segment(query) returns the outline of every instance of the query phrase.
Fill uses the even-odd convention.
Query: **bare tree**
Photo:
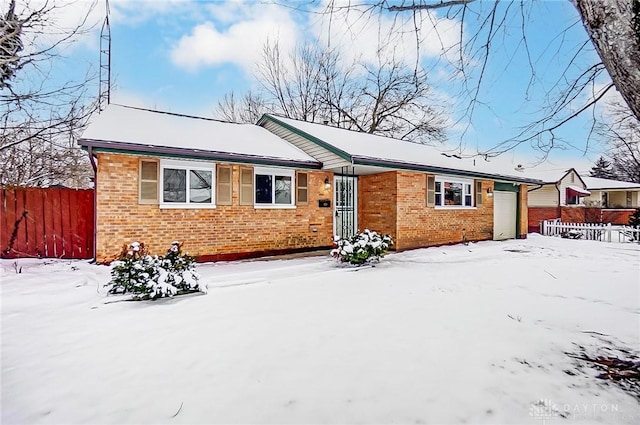
[[[570,51],[567,45],[560,43],[560,52],[569,57],[567,68],[563,69],[557,83],[548,90],[547,101],[541,107],[542,118],[535,119],[518,134],[494,147],[486,154],[499,155],[523,143],[529,143],[545,153],[557,147],[572,146],[571,141],[560,139],[557,130],[579,115],[593,113],[595,105],[614,87],[618,90],[635,117],[640,119],[640,16],[640,0],[570,0],[578,12],[577,23],[583,23],[588,35],[578,50]],[[447,49],[457,51],[456,60],[450,61],[462,78],[463,89],[457,97],[467,105],[461,120],[470,123],[478,106],[487,106],[479,95],[493,51],[502,47],[500,41],[509,31],[520,30],[522,38],[519,47],[526,51],[531,75],[530,86],[536,83],[539,71],[529,49],[527,30],[530,9],[535,2],[522,1],[518,2],[483,2],[472,0],[363,0],[359,2],[346,2],[334,0],[312,0],[298,5],[296,9],[323,13],[330,16],[330,22],[352,13],[358,21],[380,19],[393,15],[399,20],[412,23],[416,36],[417,52],[421,41],[419,34],[423,26],[433,24],[432,12],[436,10],[443,12],[439,16],[457,20],[461,24],[458,44]],[[602,62],[585,65],[579,62],[578,56],[594,48]],[[557,33],[560,39],[565,29],[560,28]],[[390,32],[399,32],[399,27],[393,27]],[[607,76],[607,72],[612,82],[606,85]],[[474,23],[468,29],[464,23]],[[284,2],[273,0],[284,6]]]
[[[431,89],[427,82],[426,72],[410,69],[394,58],[383,58],[379,54],[377,65],[362,62],[344,63],[335,51],[304,46],[286,56],[281,55],[279,43],[268,43],[264,45],[262,61],[258,66],[256,78],[261,85],[260,94],[249,93],[236,102],[234,94],[227,94],[218,105],[217,113],[221,118],[255,123],[255,115],[249,112],[259,110],[309,122],[325,121],[337,127],[424,143],[444,140],[445,114],[435,106]]]
[[[314,121],[322,111],[321,98],[321,84],[323,67],[321,55],[307,45],[298,48],[287,55],[282,55],[278,41],[271,42],[267,41],[263,47],[262,61],[257,68],[256,77],[262,88],[263,94],[271,106],[272,110],[288,117],[305,121]]]
[[[615,178],[626,181],[640,183],[640,122],[624,104],[618,103],[614,103],[611,107],[612,112],[609,120],[599,125],[596,130],[601,137],[606,141],[607,148],[606,152],[612,163],[612,168]]]
[[[444,113],[434,106],[431,89],[427,82],[426,72],[409,69],[394,59],[383,60],[379,56],[377,65],[363,64],[357,65],[362,69],[364,76],[357,72],[352,76],[353,80],[337,79],[342,84],[329,84],[337,78],[332,74],[323,101],[328,107],[328,112],[338,126],[368,133],[384,135],[415,142],[443,141],[445,137],[444,127],[445,123]]]
[[[12,185],[29,185],[44,186],[57,184],[79,186],[87,186],[91,174],[88,159],[75,143],[77,135],[84,127],[90,115],[96,108],[96,104],[88,93],[94,79],[87,75],[79,81],[56,82],[51,77],[53,69],[64,59],[60,54],[60,48],[72,42],[86,31],[86,18],[75,27],[70,29],[56,27],[53,15],[59,7],[46,2],[37,8],[29,1],[10,0],[6,11],[0,12],[0,113],[0,183]]]
[[[239,97],[233,92],[225,94],[222,100],[218,101],[218,105],[216,109],[220,119],[231,122],[242,123],[256,123],[267,110],[264,99],[258,94],[250,91]]]

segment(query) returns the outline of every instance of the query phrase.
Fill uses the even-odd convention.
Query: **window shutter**
[[[427,175],[426,178],[426,183],[427,181],[426,188],[426,201],[427,207],[431,207],[435,206],[435,176],[431,175]]]
[[[308,204],[309,201],[308,196],[308,173],[304,172],[298,172],[296,181],[297,187],[297,196],[296,198],[297,204]]]
[[[240,205],[253,205],[254,192],[253,189],[253,170],[249,168],[240,168]]]
[[[158,204],[158,174],[159,166],[158,161],[152,160],[140,160],[139,165],[139,203],[144,204]]]
[[[475,186],[476,194],[476,206],[478,206],[482,205],[482,195],[483,197],[482,190],[482,182],[480,181],[476,181],[476,188]]]
[[[232,166],[217,166],[217,190],[216,203],[219,205],[232,205]]]

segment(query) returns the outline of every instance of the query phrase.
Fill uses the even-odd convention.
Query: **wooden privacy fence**
[[[541,221],[540,234],[547,236],[559,236],[568,238],[579,239],[593,240],[609,242],[640,242],[640,228],[635,228],[630,226],[595,223],[563,223],[559,218],[554,220],[549,220]]]
[[[89,259],[94,257],[94,193],[92,189],[79,190],[64,188],[38,188],[2,187],[0,191],[0,257],[5,258],[36,257],[45,258]]]

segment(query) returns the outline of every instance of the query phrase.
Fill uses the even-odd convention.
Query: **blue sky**
[[[392,16],[383,16],[364,27],[354,17],[333,20],[330,32],[326,21],[319,15],[300,12],[265,1],[110,0],[112,44],[112,102],[211,117],[217,102],[226,92],[241,93],[258,85],[254,77],[254,67],[265,39],[278,40],[285,49],[308,40],[326,44],[330,34],[332,46],[340,46],[345,57],[356,55],[365,60],[375,53],[378,28],[389,28]],[[438,103],[447,106],[450,142],[455,145],[461,143],[471,149],[485,150],[517,134],[520,127],[540,117],[547,92],[559,78],[578,46],[587,41],[587,35],[571,2],[566,0],[536,2],[527,8],[526,36],[535,74],[534,85],[529,85],[531,73],[528,57],[523,47],[520,22],[512,18],[518,15],[517,3],[513,5],[511,20],[495,38],[479,95],[483,105],[477,106],[471,121],[461,113],[468,104],[460,94],[462,79],[449,79],[452,69],[442,58],[442,47],[451,47],[459,40],[460,24],[456,19],[447,19],[441,10],[424,16],[421,64],[428,70]],[[67,61],[53,65],[51,81],[82,74],[88,69],[97,72],[99,62],[98,41],[99,23],[104,15],[104,0],[98,0],[89,19],[97,25],[65,53]],[[585,170],[599,155],[602,147],[593,141],[586,148],[586,141],[590,126],[589,113],[563,128],[557,135],[576,147],[553,151],[549,159],[551,164],[572,164]],[[93,2],[86,0],[56,0],[60,4],[72,3],[61,9],[60,25],[72,25]],[[396,40],[395,50],[404,52],[408,64],[415,60],[414,36]],[[542,155],[527,143],[504,156],[534,161]],[[574,73],[599,60],[592,48],[581,53],[570,73]],[[481,14],[493,6],[492,2],[476,1],[470,9]],[[477,22],[468,18],[463,30],[468,37],[477,27]],[[478,77],[478,65],[468,81],[471,87]],[[291,6],[309,3],[290,1]],[[408,28],[396,22],[396,28]]]

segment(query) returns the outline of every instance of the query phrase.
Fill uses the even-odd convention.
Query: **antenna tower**
[[[110,10],[109,5],[109,0],[105,0],[106,6],[106,14],[101,28],[100,37],[100,45],[99,96],[99,111],[102,111],[110,102],[111,76],[111,35],[109,19],[109,14]]]

